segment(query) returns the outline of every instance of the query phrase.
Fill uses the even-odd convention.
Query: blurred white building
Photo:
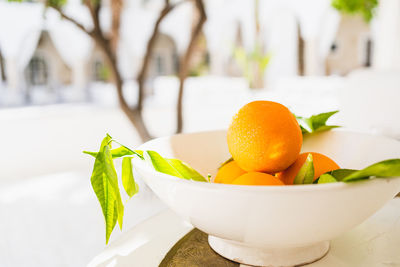
[[[65,88],[76,91],[75,98],[82,99],[85,95],[81,92],[88,87],[89,83],[101,81],[106,82],[110,81],[110,75],[103,55],[88,36],[69,22],[61,19],[55,11],[51,9],[45,10],[42,4],[34,3],[18,3],[0,2],[0,47],[5,63],[5,69],[7,80],[7,90],[27,98],[36,97],[40,92],[51,95],[56,98],[63,94]],[[158,14],[157,10],[154,6],[144,4],[133,7],[129,4],[122,15],[121,39],[118,51],[120,67],[124,80],[134,79],[145,51],[145,46],[152,29],[152,24]],[[165,24],[155,46],[148,74],[149,79],[164,75],[173,75],[177,73],[178,53],[182,53],[190,35],[190,24],[184,22],[190,21],[192,9],[190,5],[182,5],[177,12],[183,15],[174,16],[167,20]],[[89,14],[84,6],[73,2],[66,6],[66,12],[90,29]],[[108,26],[109,9],[104,8],[101,13],[102,26],[107,30]],[[174,25],[183,25],[178,28]]]
[[[11,3],[3,0],[0,4],[0,49],[5,60],[8,93],[29,98],[42,94],[51,94],[55,101],[84,99],[86,95],[85,91],[92,82],[109,80],[109,73],[101,53],[94,45],[90,38],[69,22],[61,19],[53,9],[45,10],[42,4],[28,3]],[[324,75],[328,73],[346,73],[353,69],[364,66],[359,62],[365,59],[365,45],[354,44],[352,48],[343,49],[342,45],[346,36],[340,14],[330,6],[330,0],[311,0],[303,1],[287,0],[278,1],[267,0],[259,2],[260,34],[271,59],[264,77],[270,80],[298,75],[300,59],[304,60],[304,74],[309,75]],[[235,0],[206,0],[206,6],[208,19],[204,29],[204,49],[207,55],[208,73],[214,75],[238,75],[238,68],[233,55],[234,48],[240,43],[248,52],[253,50],[256,36],[255,23],[255,1]],[[163,2],[158,0],[148,1],[132,1],[127,1],[122,15],[121,36],[118,52],[120,70],[125,80],[134,80],[145,53],[146,45]],[[193,4],[189,2],[179,5],[165,20],[161,26],[161,33],[156,45],[149,71],[149,80],[155,77],[176,74],[180,56],[184,52],[189,41],[193,18]],[[369,62],[383,68],[388,64],[392,67],[398,66],[400,59],[399,44],[400,8],[397,0],[382,0],[380,9],[365,40],[371,41],[374,45],[370,47]],[[69,1],[64,11],[90,29],[91,25],[88,10],[78,1]],[[101,23],[106,32],[110,25],[110,10],[106,7],[101,10]],[[342,42],[339,48],[333,53],[332,48],[337,46],[338,42]]]

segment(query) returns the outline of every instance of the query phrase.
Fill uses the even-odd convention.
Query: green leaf
[[[130,155],[140,155],[137,151],[133,151],[124,146],[121,146],[117,148],[112,150],[112,156],[113,158],[117,158]]]
[[[334,183],[338,181],[331,175],[329,174],[323,174],[319,177],[318,182],[318,184],[329,183]]]
[[[341,181],[346,177],[353,173],[354,172],[358,171],[357,170],[351,169],[338,169],[325,173],[334,177],[336,181]]]
[[[45,3],[47,4],[45,5],[56,8],[60,8],[66,4],[67,2],[67,0],[47,0]]]
[[[295,116],[298,122],[303,134],[317,132],[326,131],[331,129],[334,128],[340,127],[341,126],[333,125],[326,125],[327,120],[332,116],[338,112],[339,111],[334,111],[330,112],[322,113],[314,115],[308,118],[306,117]]]
[[[125,190],[129,197],[131,197],[137,193],[139,189],[138,185],[135,181],[134,179],[132,167],[132,162],[131,164],[132,157],[124,157],[122,160],[122,183]]]
[[[336,111],[322,113],[315,115],[312,116],[308,119],[311,121],[312,125],[312,127],[314,130],[315,131],[322,127],[326,126],[326,123],[329,118],[338,112],[338,110]]]
[[[400,159],[388,159],[390,160],[385,160],[374,164],[367,167],[361,170],[347,169],[340,169],[328,172],[326,174],[331,176],[337,181],[349,182],[353,182],[361,180],[368,179],[372,177],[382,178],[387,177],[400,177]]]
[[[358,14],[363,16],[364,19],[368,24],[374,16],[376,12],[379,2],[378,0],[332,0],[331,5],[340,12],[343,13],[352,15],[356,15]]]
[[[201,181],[208,181],[196,171],[187,164],[177,159],[166,159],[154,151],[144,151],[143,155],[146,161],[152,165],[156,171],[181,178],[190,180]]]
[[[233,162],[233,157],[230,158],[221,164],[218,169],[222,168],[223,166],[231,162],[232,160]]]
[[[322,126],[318,128],[315,130],[314,131],[314,132],[318,132],[327,131],[332,129],[341,127],[342,126],[332,125],[324,125],[326,126]]]
[[[183,177],[175,168],[170,165],[170,163],[156,152],[154,151],[145,151],[143,154],[145,160],[151,164],[154,168],[157,171],[170,175],[178,177],[183,178]]]
[[[307,133],[311,133],[307,130],[305,130],[307,129],[303,127],[300,123],[299,119],[298,118],[298,122],[301,129],[303,135]]]
[[[87,154],[93,156],[95,159],[97,157],[98,153],[98,152],[84,151],[82,152],[85,154]]]
[[[262,72],[266,72],[265,71],[269,63],[271,58],[271,54],[267,54],[262,57],[261,58],[260,63],[260,67],[262,71]]]
[[[300,117],[296,117],[303,134],[308,133],[310,133],[314,131],[312,124],[312,123],[308,118]]]
[[[399,177],[400,175],[400,159],[388,159],[390,160],[385,160],[371,165],[361,170],[352,172],[352,173],[345,177],[342,181],[346,182],[350,182],[362,179],[373,177],[381,178],[388,177]]]
[[[67,0],[45,0],[47,1],[43,1],[46,7],[53,7],[57,9],[59,9],[64,6],[67,2]],[[21,2],[19,3],[26,2],[33,2],[30,0],[7,0],[10,2]]]
[[[177,159],[166,159],[172,167],[176,169],[182,176],[185,179],[203,182],[207,182],[207,179],[200,174],[195,170],[187,164]]]
[[[314,180],[314,171],[313,158],[311,153],[309,153],[304,164],[303,165],[300,169],[294,180],[294,184],[312,184]]]
[[[106,226],[106,243],[108,243],[111,234],[115,226],[117,219],[121,228],[122,226],[123,207],[118,187],[117,175],[113,164],[110,149],[110,144],[111,138],[107,135],[102,141],[99,152],[97,153],[91,178],[91,183],[94,191],[100,203],[105,220]]]
[[[109,238],[113,229],[114,229],[117,219],[114,213],[118,214],[117,213],[115,201],[115,196],[112,189],[110,184],[104,176],[104,162],[103,157],[104,159],[103,153],[99,153],[96,159],[94,166],[93,172],[91,178],[91,184],[101,206],[103,214],[105,219],[106,225],[106,243],[108,243]]]
[[[122,146],[111,150],[112,157],[113,159],[117,158],[131,155],[135,155],[143,159],[143,151],[137,150],[134,151],[130,149],[125,146]],[[98,152],[83,151],[83,153],[96,157]]]
[[[109,180],[112,187],[113,188],[116,200],[116,205],[118,213],[117,216],[120,229],[122,230],[123,219],[124,209],[118,184],[118,177],[113,163],[113,159],[111,153],[111,149],[110,145],[104,147],[105,170],[106,178]]]
[[[256,76],[258,71],[262,75],[265,71],[271,59],[271,53],[264,53],[262,46],[257,43],[255,43],[254,47],[248,52],[242,47],[235,47],[233,53],[234,58],[236,62],[242,70],[245,78],[251,83],[254,80],[255,74]],[[257,66],[257,70],[253,67]]]

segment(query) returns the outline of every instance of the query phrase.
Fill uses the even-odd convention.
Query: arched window
[[[156,65],[157,75],[165,75],[167,71],[166,72],[166,67],[165,60],[166,62],[165,56],[161,54],[157,54],[156,57]]]
[[[152,56],[150,61],[150,65],[148,73],[148,77],[152,79],[158,76],[170,75],[177,74],[178,66],[177,50],[175,42],[170,36],[166,34],[160,33],[156,40]]]
[[[47,85],[48,81],[48,66],[44,58],[40,56],[36,55],[30,60],[27,70],[27,79],[29,84],[32,85]]]

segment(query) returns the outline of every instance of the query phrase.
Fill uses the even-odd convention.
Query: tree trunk
[[[112,52],[116,55],[117,48],[119,40],[120,32],[119,33],[121,20],[121,15],[123,7],[123,1],[121,0],[112,0],[111,3],[111,9],[112,17],[111,26],[110,43]]]
[[[116,88],[118,93],[119,103],[122,110],[136,129],[140,137],[143,142],[150,140],[152,137],[148,131],[143,119],[142,114],[142,112],[136,108],[130,108],[127,104],[122,94],[122,84],[123,86],[122,80],[119,74],[115,74],[115,71],[113,71],[114,75],[116,76],[115,81]]]
[[[115,8],[112,13],[113,19],[112,31],[116,31],[110,35],[112,35],[110,39],[107,39],[104,35],[100,27],[99,18],[100,5],[93,6],[92,1],[85,1],[91,13],[94,24],[94,29],[90,34],[105,56],[111,68],[114,83],[116,87],[119,103],[121,108],[136,129],[142,141],[146,141],[152,138],[145,125],[141,115],[141,111],[136,108],[129,107],[123,95],[123,81],[118,67],[116,49],[119,37],[119,31],[120,23],[115,20],[120,19],[122,5],[111,6]]]
[[[184,56],[181,62],[179,72],[179,81],[180,81],[177,106],[177,125],[176,132],[178,133],[182,132],[183,128],[183,107],[182,103],[184,90],[184,84],[187,77],[190,66],[190,63],[195,46],[200,35],[204,24],[207,18],[206,13],[204,7],[203,0],[195,0],[196,7],[199,14],[199,18],[192,32],[191,38]]]
[[[117,64],[116,55],[112,52],[110,43],[101,36],[96,36],[97,44],[99,45],[107,59],[113,75],[113,80],[116,87],[119,103],[122,110],[126,115],[130,121],[134,126],[143,142],[150,140],[151,136],[146,127],[142,117],[141,111],[137,107],[135,108],[129,107],[123,95],[123,81],[118,68]]]
[[[123,4],[122,0],[111,1],[112,17],[111,33],[108,39],[104,34],[101,28],[99,18],[99,13],[101,6],[101,2],[93,2],[89,0],[84,0],[84,3],[88,8],[93,21],[93,30],[87,30],[84,26],[74,19],[65,14],[58,6],[52,6],[63,18],[71,22],[90,36],[103,52],[111,68],[114,83],[117,91],[119,103],[121,108],[136,129],[143,142],[152,138],[146,127],[142,117],[143,100],[144,96],[144,83],[153,48],[159,31],[159,25],[165,17],[174,7],[184,1],[171,5],[168,0],[165,0],[165,6],[160,15],[154,28],[152,37],[149,41],[143,65],[137,79],[139,86],[139,98],[137,107],[129,107],[123,95],[123,81],[120,72],[118,68],[116,52],[119,39],[120,21]],[[178,133],[182,128],[182,102],[184,81],[187,76],[191,56],[196,42],[201,32],[206,16],[202,0],[195,0],[197,9],[199,10],[200,18],[192,33],[191,39],[185,55],[182,61],[182,67],[179,72],[180,85],[177,110],[178,110],[177,123]]]
[[[136,129],[140,137],[143,142],[150,140],[152,137],[148,131],[146,126],[143,120],[142,113],[137,107],[135,108],[129,107],[123,95],[123,82],[119,71],[117,65],[115,58],[112,54],[108,53],[108,59],[110,62],[111,67],[118,96],[120,106],[122,110]]]
[[[151,58],[157,38],[159,34],[159,28],[163,20],[172,10],[176,5],[169,4],[169,1],[166,1],[165,5],[160,13],[158,18],[154,26],[152,34],[147,44],[146,53],[144,57],[141,69],[137,77],[138,89],[138,102],[137,107],[139,111],[142,111],[143,107],[144,94],[145,88],[145,83],[147,75],[149,65],[150,65]]]
[[[1,51],[0,49],[0,68],[1,74],[0,72],[1,80],[1,81],[6,82],[6,78],[5,67],[4,59]]]

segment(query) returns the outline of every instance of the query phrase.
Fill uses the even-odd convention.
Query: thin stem
[[[122,144],[114,139],[111,139],[109,143],[113,142],[116,143],[125,148],[132,153],[132,154],[137,156],[141,158],[142,159],[144,159],[144,157],[137,152],[133,150]]]

